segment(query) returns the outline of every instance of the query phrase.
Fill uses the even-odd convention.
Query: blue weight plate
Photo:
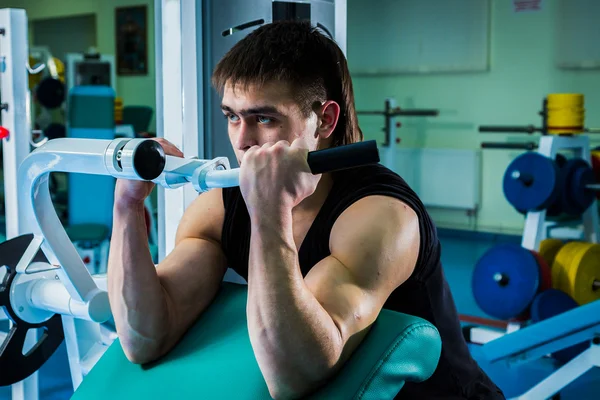
[[[530,152],[519,156],[511,163],[504,174],[503,183],[503,188],[505,196],[511,205],[520,212],[537,211],[545,209],[552,204],[558,197],[558,168],[555,162],[549,158],[534,152]]]
[[[535,298],[531,305],[531,318],[534,323],[548,319],[578,307],[577,302],[567,294],[557,289],[548,289],[538,294]],[[588,348],[589,344],[585,343],[581,343],[559,351],[552,354],[553,358],[562,363],[566,363]]]
[[[576,170],[571,180],[569,187],[571,200],[573,204],[578,210],[579,214],[583,214],[592,204],[596,197],[595,192],[586,188],[586,186],[595,183],[595,177],[594,170],[584,160],[580,160],[581,167]]]
[[[556,163],[559,168],[561,168],[567,163],[568,159],[563,155],[559,153],[559,154],[556,155],[555,160]]]
[[[539,268],[535,256],[528,250],[518,245],[512,244],[502,244],[491,249],[482,256],[476,264],[472,279],[472,288],[475,300],[478,305],[484,312],[493,317],[504,320],[513,319],[527,311],[539,288],[540,283]]]
[[[585,190],[585,184],[594,183],[594,178],[593,171],[585,160],[579,158],[575,158],[569,160],[561,170],[560,184],[561,192],[559,198],[561,202],[562,211],[566,214],[576,216],[580,215],[593,203],[595,192]]]
[[[575,308],[578,306],[577,302],[567,294],[560,290],[556,289],[548,289],[538,294],[532,303],[531,308],[531,318],[532,322],[539,322]]]
[[[565,156],[559,153],[555,158],[556,164],[558,168],[557,183],[558,181],[557,189],[558,193],[554,202],[549,205],[546,212],[546,217],[559,217],[562,213],[562,202],[560,196],[561,189],[560,188],[560,182],[562,182],[562,178],[563,168],[566,164],[568,160]]]

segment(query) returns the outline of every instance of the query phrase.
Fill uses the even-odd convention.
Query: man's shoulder
[[[340,187],[344,187],[349,189],[353,187],[361,188],[383,184],[398,186],[408,186],[402,177],[382,164],[377,163],[360,166],[355,168],[342,170],[334,173],[334,182]]]

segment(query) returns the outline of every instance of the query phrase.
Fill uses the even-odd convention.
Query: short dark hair
[[[212,83],[221,94],[226,84],[236,87],[246,88],[250,85],[262,86],[271,82],[281,82],[290,85],[294,97],[304,116],[308,117],[315,103],[331,100],[339,104],[340,114],[337,125],[333,133],[332,147],[357,142],[363,140],[363,135],[359,127],[355,109],[353,87],[345,56],[335,41],[307,22],[291,21],[278,21],[260,27],[242,39],[219,61],[212,75]]]

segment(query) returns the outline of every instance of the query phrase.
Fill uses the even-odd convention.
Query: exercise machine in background
[[[396,170],[395,163],[396,145],[400,143],[401,139],[397,134],[397,129],[401,127],[401,122],[397,120],[400,117],[435,117],[439,115],[439,110],[433,109],[405,109],[401,108],[396,105],[396,99],[392,98],[385,99],[385,106],[383,111],[357,111],[357,115],[383,116],[385,123],[383,130],[384,132],[384,142],[379,146],[384,153],[384,165],[392,171]]]
[[[66,54],[67,77],[66,81],[67,89],[70,92],[75,86],[106,86],[112,88],[115,93],[117,92],[116,83],[116,72],[114,55],[111,55],[98,53],[96,49],[92,48],[84,53],[70,53]]]
[[[484,322],[483,325],[466,327],[465,332],[467,340],[481,346],[480,351],[486,361],[510,367],[549,355],[563,366],[517,398],[522,399],[545,399],[551,397],[592,368],[600,366],[600,224],[597,197],[600,186],[598,171],[594,171],[589,135],[599,131],[584,126],[584,95],[572,94],[549,94],[543,103],[541,129],[532,126],[518,127],[481,126],[480,132],[541,133],[538,143],[482,143],[483,148],[528,150],[510,163],[503,177],[503,189],[508,202],[526,218],[521,244],[501,244],[487,251],[475,266],[472,282],[474,298],[480,308],[495,319],[490,325],[501,329],[492,329],[481,319],[463,318],[463,322]],[[547,226],[575,223],[581,233],[573,240],[564,241],[547,235],[555,231]],[[547,218],[559,218],[548,225]]]

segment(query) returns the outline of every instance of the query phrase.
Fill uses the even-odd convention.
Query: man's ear
[[[330,137],[335,129],[336,128],[340,113],[340,106],[334,101],[331,100],[319,105],[316,111],[318,119],[317,124],[317,128],[315,134],[315,139],[318,135],[321,139],[326,139]]]

